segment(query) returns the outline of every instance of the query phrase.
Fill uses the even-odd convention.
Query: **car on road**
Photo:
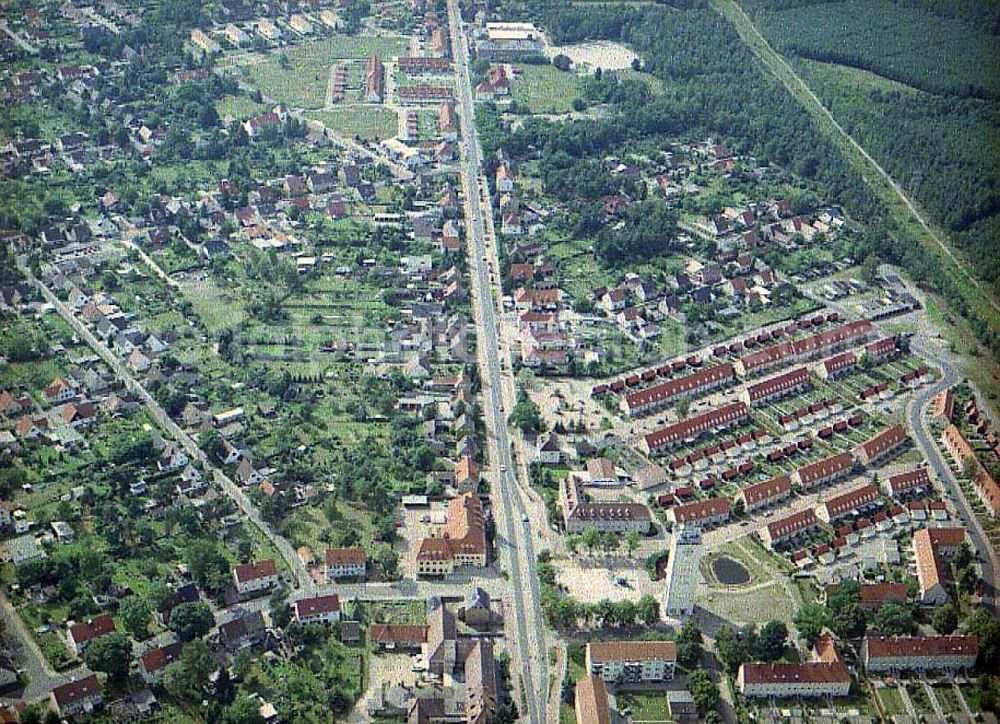
[[[526,514],[522,516],[522,522],[527,523],[529,522],[529,518]]]
[[[505,473],[507,470],[507,466],[504,464],[503,463],[500,467],[500,471],[501,473]]]

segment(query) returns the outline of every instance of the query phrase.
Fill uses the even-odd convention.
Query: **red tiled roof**
[[[178,660],[181,654],[183,646],[182,642],[175,642],[165,646],[153,649],[141,655],[141,660],[143,668],[147,673],[151,673],[161,670],[174,661]]]
[[[850,681],[850,675],[846,666],[841,661],[831,662],[820,661],[800,663],[778,662],[749,662],[741,665],[743,681],[747,684],[788,684],[811,683],[842,683]]]
[[[428,626],[424,625],[378,624],[372,624],[369,631],[369,637],[372,642],[379,644],[417,644],[426,642]]]
[[[772,541],[794,534],[800,531],[817,525],[818,523],[814,510],[810,509],[806,509],[769,523],[767,527],[768,533]]]
[[[742,366],[748,373],[790,357],[812,353],[819,353],[832,346],[864,337],[872,333],[875,327],[867,320],[858,320],[796,341],[780,343],[741,357]]]
[[[891,492],[896,493],[901,493],[916,488],[928,486],[931,484],[929,475],[925,467],[920,467],[913,470],[894,475],[888,477],[887,481]]]
[[[799,467],[796,471],[803,485],[809,485],[815,481],[824,479],[840,473],[851,468],[853,462],[849,453],[840,453],[816,462]]]
[[[677,522],[696,522],[720,516],[728,517],[730,510],[729,500],[724,497],[716,497],[677,506],[672,509],[672,515]]]
[[[70,627],[70,633],[73,641],[79,644],[84,643],[105,635],[112,633],[115,629],[114,621],[110,615],[102,614],[92,619],[83,622],[77,623]]]
[[[878,433],[874,436],[860,445],[860,447],[869,459],[873,459],[900,445],[908,438],[904,427],[900,424],[896,424]]]
[[[241,583],[248,581],[261,579],[277,575],[277,569],[274,559],[267,559],[262,561],[240,564],[235,567],[235,572],[236,580]]]
[[[676,644],[671,641],[607,641],[587,643],[587,648],[591,661],[596,662],[676,661]]]
[[[850,513],[865,505],[873,502],[878,499],[878,487],[874,484],[869,484],[836,496],[822,503],[830,519]]]
[[[933,636],[878,636],[868,635],[865,640],[869,658],[930,657],[966,655],[973,657],[977,656],[979,650],[977,637],[969,635]]]
[[[668,381],[641,391],[634,392],[626,396],[625,401],[631,411],[649,404],[654,404],[660,401],[673,399],[680,395],[696,393],[707,387],[733,380],[735,375],[732,365],[725,363],[697,371],[693,373],[677,379]]]
[[[302,599],[295,602],[296,617],[300,619],[306,617],[340,611],[339,595],[335,594],[325,595]]]
[[[744,487],[740,493],[743,497],[747,505],[752,505],[764,500],[766,500],[789,493],[791,490],[791,485],[790,478],[786,475],[779,475],[768,480]]]
[[[793,389],[808,382],[809,378],[809,371],[807,367],[800,367],[762,381],[746,386],[748,397],[751,403],[757,400],[764,399],[776,394]]]
[[[62,708],[101,693],[101,685],[99,679],[94,673],[86,677],[57,686],[51,691],[57,705]]]
[[[664,427],[645,436],[646,443],[650,451],[668,444],[682,440],[690,436],[699,434],[745,418],[748,413],[746,405],[741,402],[736,402],[678,422]]]

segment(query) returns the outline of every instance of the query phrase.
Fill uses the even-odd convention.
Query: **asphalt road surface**
[[[457,80],[459,116],[462,130],[462,157],[461,172],[466,202],[466,224],[484,399],[484,411],[498,470],[498,481],[492,490],[498,537],[510,544],[498,547],[498,555],[505,557],[513,591],[514,608],[517,613],[513,672],[518,676],[523,702],[521,716],[531,722],[544,722],[548,682],[544,624],[542,618],[532,532],[520,494],[504,410],[505,387],[508,404],[513,404],[513,386],[509,363],[505,372],[501,359],[500,317],[496,304],[498,289],[491,282],[491,274],[499,271],[495,247],[487,243],[485,217],[493,211],[481,202],[487,183],[481,172],[480,149],[476,134],[466,41],[456,1],[448,0],[449,20]]]

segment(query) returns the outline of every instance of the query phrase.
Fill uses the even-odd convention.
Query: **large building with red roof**
[[[806,662],[749,662],[741,664],[737,675],[736,686],[745,697],[752,698],[825,697],[848,696],[851,684],[850,673],[836,649],[833,640],[826,635],[816,640],[813,652],[813,660]]]
[[[969,670],[975,665],[979,650],[977,637],[968,635],[936,636],[880,636],[869,634],[862,643],[862,657],[866,670],[870,672],[891,673],[910,671],[925,672],[929,671],[952,672]]]
[[[466,493],[450,500],[448,507],[447,521],[440,536],[426,538],[422,540],[417,552],[417,570],[419,576],[435,576],[450,575],[456,567],[467,566],[482,568],[487,564],[487,546],[485,530],[485,514],[478,494]]]

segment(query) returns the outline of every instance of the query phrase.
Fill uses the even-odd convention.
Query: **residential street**
[[[122,362],[104,343],[97,339],[75,315],[39,280],[34,277],[26,265],[20,264],[22,273],[39,289],[45,298],[86,343],[108,364],[127,389],[141,399],[156,422],[184,447],[190,457],[201,461],[207,470],[211,471],[222,489],[253,524],[260,528],[280,553],[300,586],[308,590],[312,588],[311,578],[289,542],[277,533],[260,517],[259,512],[242,490],[237,486],[216,466],[207,457],[192,438],[173,421],[156,401],[132,375]]]

